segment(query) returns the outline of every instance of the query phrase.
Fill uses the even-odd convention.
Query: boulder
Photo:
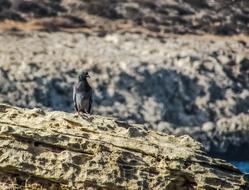
[[[56,111],[50,112],[39,109],[26,109],[0,104],[0,188],[5,189],[17,188],[34,189],[170,189],[174,190],[195,189],[249,189],[249,180],[246,175],[230,164],[222,160],[209,157],[205,152],[202,145],[188,136],[176,137],[172,135],[166,135],[149,130],[142,125],[131,124],[111,118],[94,115],[77,116],[70,113]]]

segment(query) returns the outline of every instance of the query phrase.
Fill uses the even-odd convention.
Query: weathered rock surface
[[[204,151],[202,145],[187,136],[176,137],[157,133],[149,130],[140,125],[132,125],[124,123],[112,118],[97,116],[86,116],[82,118],[69,113],[61,112],[45,112],[39,109],[23,109],[0,104],[0,188],[10,188],[15,186],[31,189],[37,189],[42,187],[45,189],[170,189],[174,190],[195,189],[232,189],[245,190],[249,188],[249,181],[245,175],[231,165],[221,160],[208,157]]]
[[[94,112],[117,117],[139,123],[148,123],[154,127],[162,121],[167,121],[180,126],[199,126],[207,122],[214,122],[221,118],[234,116],[243,113],[247,113],[249,109],[249,58],[249,43],[247,38],[241,39],[201,37],[191,36],[187,37],[169,35],[163,39],[149,38],[142,35],[115,34],[104,37],[88,36],[83,34],[49,33],[39,33],[1,34],[0,39],[2,45],[0,49],[1,84],[2,84],[0,100],[7,103],[25,107],[36,107],[51,108],[55,110],[72,111],[72,85],[77,79],[77,74],[82,70],[89,70],[92,76],[92,83],[95,89]],[[229,59],[229,63],[223,61]]]
[[[249,160],[249,151],[248,149],[249,145],[249,141],[248,137],[249,133],[249,118],[248,114],[242,114],[229,118],[222,118],[218,120],[218,121],[214,123],[210,122],[205,123],[200,127],[184,127],[175,129],[172,133],[176,135],[188,134],[193,137],[204,145],[205,149],[209,152],[210,155],[214,155],[231,161],[242,160]]]
[[[158,33],[167,33],[169,32],[181,34],[197,34],[210,33],[222,35],[228,35],[244,33],[248,34],[249,29],[248,25],[249,21],[248,13],[249,2],[246,0],[204,0],[200,1],[194,0],[158,0],[154,1],[146,0],[105,0],[101,1],[97,0],[61,0],[57,1],[51,0],[46,0],[42,1],[36,0],[0,0],[0,21],[8,20],[12,20],[24,23],[29,22],[33,23],[33,28],[47,30],[51,31],[72,28],[92,27],[101,33],[110,32],[120,30],[132,30],[136,27],[140,27]],[[19,25],[14,25],[11,29],[26,28]],[[26,29],[32,26],[28,24]]]
[[[90,71],[92,83],[95,89],[94,106],[94,113],[104,115],[110,115],[130,122],[147,124],[156,130],[176,134],[170,126],[182,127],[187,126],[191,127],[184,131],[199,140],[205,145],[207,150],[221,150],[215,155],[230,158],[234,153],[233,148],[220,148],[220,144],[235,143],[238,151],[245,149],[243,144],[248,144],[248,138],[234,141],[224,137],[220,132],[210,133],[209,138],[204,137],[201,133],[193,133],[192,126],[199,130],[210,121],[215,127],[219,120],[237,121],[237,116],[242,115],[248,118],[249,104],[249,42],[247,37],[239,36],[232,37],[202,36],[181,36],[167,35],[162,38],[155,38],[136,34],[109,34],[103,37],[76,33],[70,34],[61,32],[57,33],[46,33],[42,32],[28,33],[6,33],[0,35],[1,44],[0,49],[0,102],[23,107],[38,107],[71,112],[73,110],[72,103],[72,85],[77,79],[77,73],[85,69]],[[238,136],[247,136],[248,130],[240,122],[237,128]],[[246,159],[245,155],[236,153],[237,159]],[[219,143],[215,142],[218,135]],[[214,144],[211,149],[209,143]],[[212,142],[206,142],[207,138]]]

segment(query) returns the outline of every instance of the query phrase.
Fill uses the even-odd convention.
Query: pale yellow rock
[[[61,112],[45,112],[39,109],[23,109],[1,104],[0,107],[0,189],[13,189],[17,187],[29,189],[123,189],[167,189],[171,190],[204,189],[236,189],[241,190],[249,188],[248,180],[245,175],[231,165],[221,160],[208,157],[204,151],[202,145],[188,136],[177,137],[160,134],[146,129],[141,125],[132,125],[118,121],[114,118],[108,118],[94,115],[81,117],[74,116],[73,114]]]

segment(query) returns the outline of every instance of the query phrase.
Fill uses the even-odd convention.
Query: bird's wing
[[[92,94],[89,98],[89,104],[88,109],[88,113],[91,113],[92,107]]]
[[[86,101],[87,99],[87,106],[86,104],[87,108],[86,106],[87,110],[86,111],[90,114],[91,113],[92,103],[92,97],[93,93],[91,88],[89,88],[84,94],[83,96]]]
[[[73,90],[73,97],[74,107],[77,112],[78,110],[76,100],[76,85],[74,85]]]

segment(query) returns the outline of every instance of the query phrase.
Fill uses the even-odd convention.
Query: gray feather
[[[84,81],[80,81],[74,86],[73,93],[73,100],[75,109],[77,112],[90,113],[91,113],[92,103],[92,89],[88,83],[87,80],[82,80]]]
[[[73,91],[73,101],[75,110],[78,111],[76,100],[76,87],[74,84]]]

